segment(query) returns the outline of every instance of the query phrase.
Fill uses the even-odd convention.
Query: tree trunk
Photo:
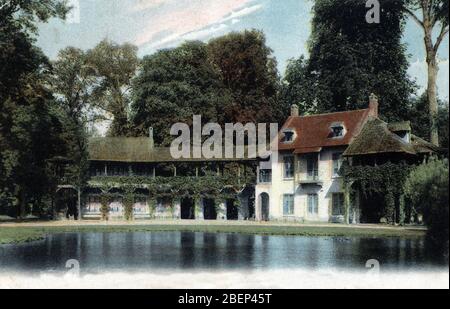
[[[434,145],[439,146],[439,139],[437,119],[438,115],[437,90],[437,79],[438,67],[437,63],[435,47],[432,40],[433,30],[433,26],[431,22],[431,18],[424,10],[424,20],[423,24],[424,30],[424,37],[426,52],[426,60],[428,67],[428,75],[427,96],[429,108],[430,136],[430,140]]]
[[[430,140],[434,145],[439,146],[439,130],[437,121],[438,117],[437,87],[437,79],[438,67],[436,61],[436,57],[433,51],[428,51],[427,61],[428,69],[428,83],[427,94],[429,107],[430,129]]]

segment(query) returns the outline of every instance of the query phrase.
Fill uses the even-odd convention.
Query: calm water
[[[101,273],[107,271],[119,271],[198,270],[202,269],[215,270],[235,270],[239,269],[254,270],[297,268],[311,268],[315,269],[336,268],[365,271],[366,260],[376,259],[380,262],[382,270],[425,270],[437,268],[448,269],[448,260],[433,253],[432,249],[428,248],[425,239],[406,240],[402,239],[366,239],[362,238],[352,239],[328,237],[291,237],[175,232],[163,233],[74,233],[50,235],[45,240],[26,244],[0,246],[0,272],[21,271],[35,273],[64,271],[67,259],[77,259],[80,263],[82,273]]]

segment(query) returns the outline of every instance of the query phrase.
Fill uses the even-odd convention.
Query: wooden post
[[[200,177],[199,176],[199,168],[200,167],[196,166],[196,178]]]
[[[174,177],[177,177],[177,169],[175,165],[173,165],[174,171]]]
[[[153,167],[153,178],[156,178],[156,169],[154,164]]]

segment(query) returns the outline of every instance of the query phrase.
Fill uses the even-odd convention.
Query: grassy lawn
[[[52,226],[33,227],[23,226],[12,227],[0,226],[0,244],[27,242],[42,239],[48,234],[55,233],[82,232],[116,232],[120,233],[131,232],[155,232],[174,231],[197,232],[224,233],[235,233],[265,235],[304,236],[325,236],[382,238],[387,237],[415,238],[424,236],[426,232],[418,230],[410,230],[399,228],[374,228],[335,226],[304,226],[248,225],[187,225],[177,224],[175,225],[108,225]]]

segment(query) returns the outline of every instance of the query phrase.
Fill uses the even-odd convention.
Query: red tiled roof
[[[281,131],[289,129],[295,130],[296,137],[293,143],[279,143],[279,150],[294,150],[295,153],[308,153],[320,151],[321,147],[345,146],[350,144],[354,137],[358,135],[369,117],[370,111],[368,108],[363,110],[359,110],[326,114],[297,117],[292,117],[288,118]],[[342,123],[346,130],[345,136],[341,138],[330,138],[331,130],[331,126],[335,123]]]

